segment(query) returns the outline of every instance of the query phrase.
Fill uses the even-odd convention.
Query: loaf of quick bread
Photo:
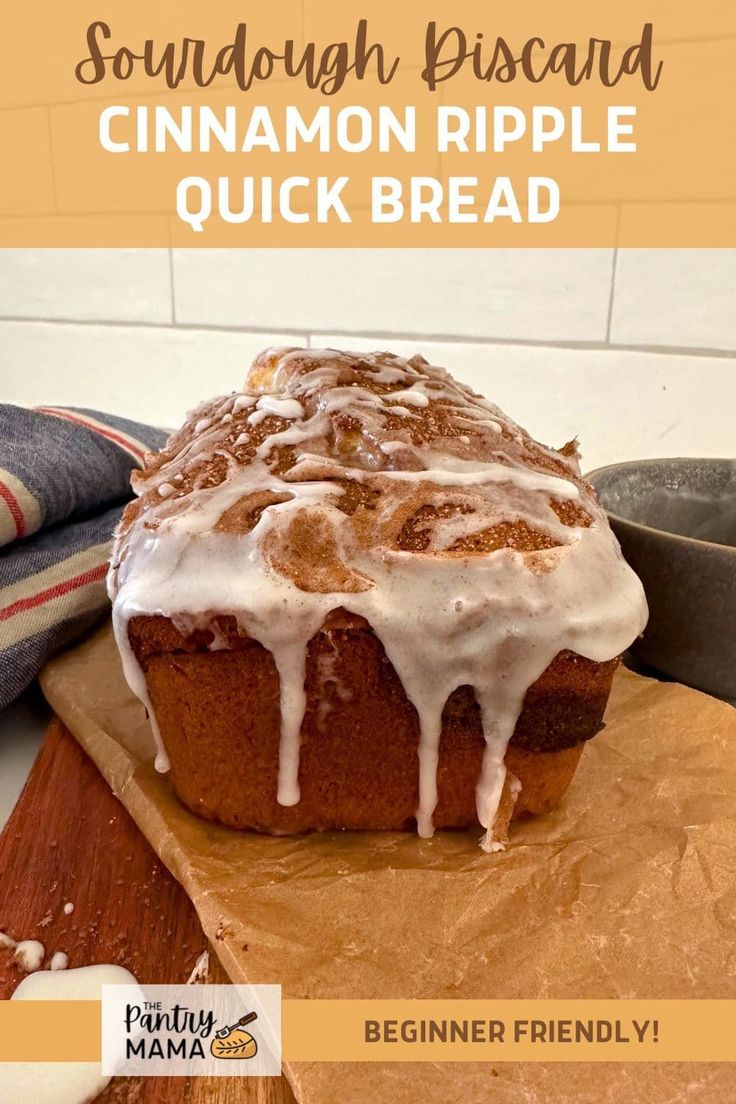
[[[242,391],[205,403],[133,479],[137,498],[127,507],[118,531],[109,576],[116,636],[128,681],[148,711],[158,747],[157,767],[170,770],[175,791],[192,811],[237,827],[282,834],[312,829],[397,829],[415,825],[425,838],[437,827],[483,826],[485,848],[501,846],[510,816],[547,811],[561,798],[572,778],[585,742],[599,731],[619,655],[645,627],[646,605],[641,585],[624,560],[591,486],[581,478],[574,443],[557,452],[542,446],[492,404],[422,358],[303,349],[272,349],[255,359]]]

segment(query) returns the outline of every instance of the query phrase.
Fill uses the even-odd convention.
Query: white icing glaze
[[[66,970],[69,962],[68,955],[62,951],[57,951],[52,956],[49,966],[49,970],[53,971]]]
[[[201,418],[153,471],[135,478],[144,508],[119,533],[109,579],[116,635],[128,682],[147,707],[158,743],[157,768],[168,766],[142,674],[128,641],[128,620],[137,615],[165,614],[184,632],[210,627],[217,613],[233,614],[241,630],[270,650],[280,677],[281,719],[278,800],[285,807],[299,802],[299,746],[306,699],[304,684],[307,645],[338,607],[366,619],[381,643],[418,715],[420,727],[418,832],[430,837],[437,798],[437,762],[444,704],[457,687],[471,685],[480,707],[486,746],[476,797],[479,821],[487,830],[483,846],[493,850],[492,828],[506,777],[504,757],[527,691],[562,650],[599,662],[616,658],[641,631],[647,619],[643,588],[626,563],[590,488],[581,482],[570,459],[535,443],[494,405],[453,381],[442,369],[386,354],[363,356],[327,351],[277,350],[261,355],[252,369],[253,386],[243,394],[218,401],[219,418]],[[302,589],[288,571],[276,566],[269,551],[294,527],[309,530],[318,521],[335,545],[336,555],[357,583],[345,589]],[[504,546],[482,554],[454,551],[456,543],[508,523],[525,527],[543,538],[527,552]],[[339,500],[351,482],[378,494],[372,539],[363,538]],[[243,499],[258,494],[271,496],[250,531],[219,531],[220,520]],[[396,531],[413,500],[431,512],[415,517],[416,531],[427,537],[424,547],[410,551],[395,546]],[[182,472],[194,472],[191,485],[162,501],[154,489]],[[212,461],[225,468],[219,482],[197,479],[197,466]],[[434,412],[441,416],[440,430],[424,431],[421,420]],[[586,522],[562,521],[562,507],[581,510]],[[222,427],[222,411],[233,414],[233,426]],[[286,469],[278,466],[286,448],[292,450]],[[243,461],[234,454],[241,447],[251,450]]]
[[[248,395],[244,394],[238,396],[233,403],[232,414],[234,415],[245,409],[249,409],[257,404],[257,395]]]
[[[416,385],[412,388],[404,391],[393,392],[390,397],[391,404],[398,402],[410,406],[425,407],[429,405],[429,396]]]
[[[270,395],[262,395],[257,402],[257,409],[267,414],[271,414],[284,419],[301,419],[304,415],[304,410],[300,402],[295,399],[280,399]]]
[[[110,1077],[102,1074],[99,1063],[63,1062],[5,1063],[0,1063],[0,1100],[5,1104],[82,1104],[93,1101],[110,1082]],[[136,979],[124,968],[112,965],[96,965],[74,969],[60,969],[39,971],[25,977],[12,994],[11,1000],[100,1000],[103,984],[136,984]]]
[[[43,962],[45,955],[45,949],[43,944],[36,940],[22,940],[17,943],[15,949],[15,959],[24,971],[31,973],[39,970]]]

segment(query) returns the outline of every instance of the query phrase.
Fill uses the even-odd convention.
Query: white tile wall
[[[72,319],[83,321],[125,321],[147,323],[168,323],[173,321],[169,255],[167,250],[103,250],[90,249],[70,250],[18,250],[0,251],[0,318]]]
[[[555,445],[579,433],[588,467],[619,459],[659,455],[734,454],[736,396],[736,251],[607,251],[603,250],[495,251],[212,251],[48,251],[0,251],[0,402],[85,404],[172,426],[204,396],[240,387],[247,362],[268,344],[330,343],[345,346],[423,350],[489,395],[538,436]]]
[[[616,343],[655,346],[729,350],[736,351],[736,250],[640,250],[621,250],[617,260],[610,339]]]
[[[2,401],[28,405],[44,404],[86,406],[165,426],[179,425],[186,411],[212,395],[238,389],[242,385],[248,364],[265,345],[277,343],[305,344],[305,335],[258,335],[234,332],[208,332],[203,330],[109,325],[89,325],[0,321],[0,397]]]
[[[552,341],[606,341],[613,262],[612,250],[457,250],[430,251],[382,250],[263,250],[253,251],[181,250],[174,253],[175,310],[177,322],[247,328],[252,326],[352,332]]]

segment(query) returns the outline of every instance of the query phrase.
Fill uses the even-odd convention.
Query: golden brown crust
[[[131,645],[146,674],[149,692],[171,763],[173,784],[180,799],[198,814],[233,826],[277,833],[344,828],[397,829],[412,826],[418,801],[417,716],[375,635],[350,614],[338,613],[309,645],[306,683],[308,702],[302,733],[299,805],[287,808],[276,801],[280,720],[278,676],[270,652],[238,632],[231,617],[217,620],[224,649],[208,652],[211,633],[181,634],[166,617],[135,617],[130,624]],[[530,689],[507,754],[507,768],[523,784],[512,815],[545,812],[561,799],[573,775],[585,741],[600,729],[616,661],[599,664],[563,652]],[[434,818],[436,828],[476,825],[475,791],[484,745],[477,706],[469,688],[460,688],[445,705],[438,775],[439,802]],[[499,824],[512,814],[509,799],[499,811]]]

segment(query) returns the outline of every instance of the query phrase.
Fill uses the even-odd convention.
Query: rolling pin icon
[[[243,1029],[257,1018],[257,1012],[250,1012],[235,1023],[218,1030],[211,1042],[210,1051],[213,1056],[222,1059],[247,1059],[255,1056],[258,1049],[256,1039],[248,1032]]]

